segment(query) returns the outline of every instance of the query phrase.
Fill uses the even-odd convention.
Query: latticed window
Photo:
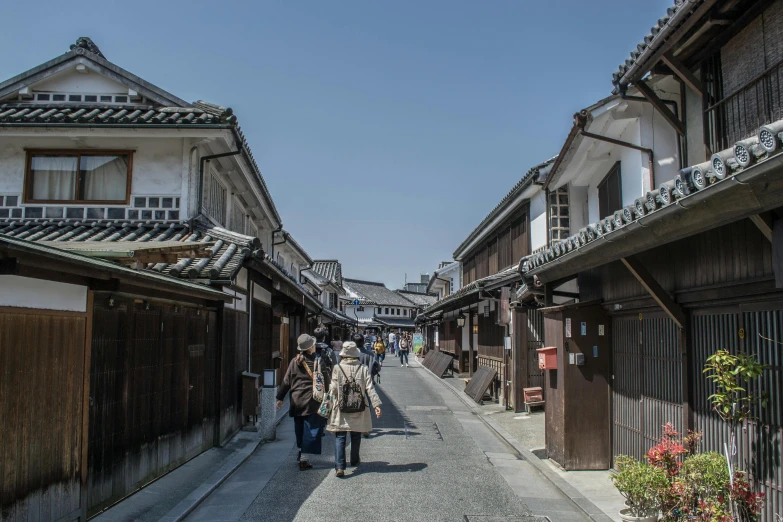
[[[235,198],[231,213],[231,222],[229,228],[233,231],[242,234],[246,233],[246,217],[244,209],[239,205]]]
[[[244,234],[253,237],[258,237],[258,230],[256,226],[254,225],[250,219],[246,219],[245,224],[245,229]]]
[[[227,190],[218,180],[212,172],[207,178],[204,197],[204,212],[222,225],[225,225],[226,221]]]
[[[555,241],[564,240],[569,236],[570,230],[569,199],[568,190],[567,185],[549,192],[548,196],[549,200],[550,238],[550,244]]]

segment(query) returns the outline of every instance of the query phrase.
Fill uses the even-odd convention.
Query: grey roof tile
[[[341,263],[336,260],[315,260],[313,266],[313,270],[318,274],[338,286],[342,286],[343,279]]]
[[[384,306],[398,306],[413,307],[414,304],[397,293],[389,289],[382,283],[357,280],[347,278],[342,281],[345,287],[366,300],[367,302],[362,304],[374,304]]]
[[[197,259],[180,258],[177,263],[161,263],[148,265],[145,269],[164,275],[182,279],[229,280],[233,278],[247,258],[262,253],[260,241],[256,238],[242,235],[198,221],[192,225],[184,222],[171,224],[122,221],[94,221],[43,219],[0,220],[0,234],[17,239],[54,245],[58,242],[109,242],[214,241],[210,257]]]
[[[425,308],[437,302],[437,296],[430,294],[402,290],[395,291],[406,299],[418,306]]]

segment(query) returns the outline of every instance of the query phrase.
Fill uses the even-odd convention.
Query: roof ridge
[[[344,281],[359,283],[364,284],[368,284],[377,286],[381,286],[388,289],[385,285],[384,283],[356,279],[348,278],[344,278],[343,277]]]

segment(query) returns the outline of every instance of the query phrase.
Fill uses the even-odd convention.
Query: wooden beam
[[[644,81],[640,81],[634,85],[639,91],[667,121],[681,136],[685,136],[685,128],[683,124],[666,105]]]
[[[765,237],[768,241],[772,242],[772,226],[770,222],[759,214],[749,215],[749,219],[755,224]]]
[[[553,296],[563,297],[574,298],[579,298],[580,296],[578,292],[571,292],[555,290],[551,292]]]
[[[662,56],[663,62],[680,78],[684,81],[686,85],[701,96],[703,96],[703,88],[700,80],[695,77],[685,65],[670,52],[668,52]]]
[[[651,296],[674,322],[681,328],[686,327],[687,316],[681,308],[668,294],[652,276],[636,256],[630,256],[620,259],[623,263]]]

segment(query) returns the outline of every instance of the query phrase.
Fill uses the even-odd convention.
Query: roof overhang
[[[536,276],[543,282],[551,282],[665,244],[697,234],[757,214],[783,206],[783,155],[777,155],[677,201],[575,249],[553,260],[526,272],[526,277]]]

